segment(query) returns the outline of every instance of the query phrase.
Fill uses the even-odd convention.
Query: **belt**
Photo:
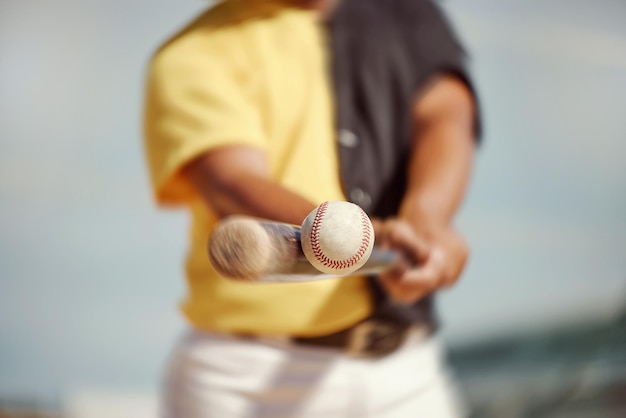
[[[432,326],[424,323],[411,325],[370,318],[363,321],[347,329],[328,335],[316,337],[295,337],[290,340],[299,345],[333,348],[346,352],[350,357],[367,358],[380,358],[392,353],[398,349],[413,332],[421,337],[426,337],[432,334]]]

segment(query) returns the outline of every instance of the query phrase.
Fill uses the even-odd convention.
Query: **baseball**
[[[333,201],[323,203],[310,213],[303,222],[301,230],[301,240],[303,252],[310,263],[321,272],[336,275],[344,275],[354,272],[366,263],[372,251],[374,243],[374,233],[372,224],[368,216],[359,206],[349,202],[341,201]]]

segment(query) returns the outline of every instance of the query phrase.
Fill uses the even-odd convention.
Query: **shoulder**
[[[210,61],[217,62],[227,60],[229,56],[235,55],[244,45],[246,41],[250,41],[250,29],[257,21],[266,19],[259,19],[264,11],[258,8],[247,8],[242,0],[230,0],[220,2],[200,14],[163,43],[153,54],[151,58],[151,66],[165,66],[174,64],[180,61],[186,62],[190,60],[210,57]]]
[[[221,23],[225,20],[225,13],[224,6],[219,5],[205,11],[190,22],[159,46],[150,58],[150,67],[153,69],[167,67],[182,62],[197,59],[210,53],[215,56],[214,50],[219,49],[220,39],[224,37],[219,28],[225,26]]]
[[[197,17],[160,46],[150,59],[150,67],[166,67],[192,61],[200,61],[217,65],[228,64],[238,67],[249,60],[248,52],[260,43],[271,41],[284,35],[296,36],[308,27],[302,23],[308,23],[311,28],[315,25],[310,13],[305,13],[284,7],[272,2],[259,2],[257,7],[252,7],[250,2],[239,0],[230,0],[217,4]]]

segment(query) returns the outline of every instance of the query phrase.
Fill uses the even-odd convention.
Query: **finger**
[[[445,268],[445,254],[439,249],[435,248],[430,253],[428,258],[419,266],[407,271],[402,279],[402,281],[409,285],[418,285],[434,289],[446,279]]]
[[[430,249],[430,248],[426,241],[419,237],[408,223],[396,220],[386,222],[384,231],[385,238],[392,247],[403,249],[409,258],[416,263],[420,263],[427,259]]]
[[[402,284],[395,282],[386,287],[387,292],[388,294],[394,302],[405,304],[410,304],[414,303],[429,293],[430,293],[430,290],[413,286],[406,286]]]
[[[380,276],[380,279],[387,292],[394,301],[400,303],[413,303],[421,298],[425,295],[432,292],[436,286],[436,274],[431,277],[427,277],[428,271],[420,270],[419,274],[416,269],[406,268],[404,270],[390,271]]]
[[[441,287],[445,277],[443,265],[437,255],[433,258],[429,258],[426,264],[419,267],[405,270],[402,276],[395,278],[392,282],[387,284],[394,300],[407,303],[411,303],[416,301]]]
[[[401,282],[402,278],[411,267],[409,263],[405,259],[401,259],[396,263],[389,269],[379,274],[379,278],[385,285],[394,286]]]

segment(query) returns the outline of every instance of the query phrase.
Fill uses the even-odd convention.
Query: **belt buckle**
[[[349,356],[357,358],[381,358],[391,353],[401,346],[406,336],[406,327],[401,325],[389,322],[377,320],[367,320],[360,323],[353,328],[349,335],[346,349]]]

